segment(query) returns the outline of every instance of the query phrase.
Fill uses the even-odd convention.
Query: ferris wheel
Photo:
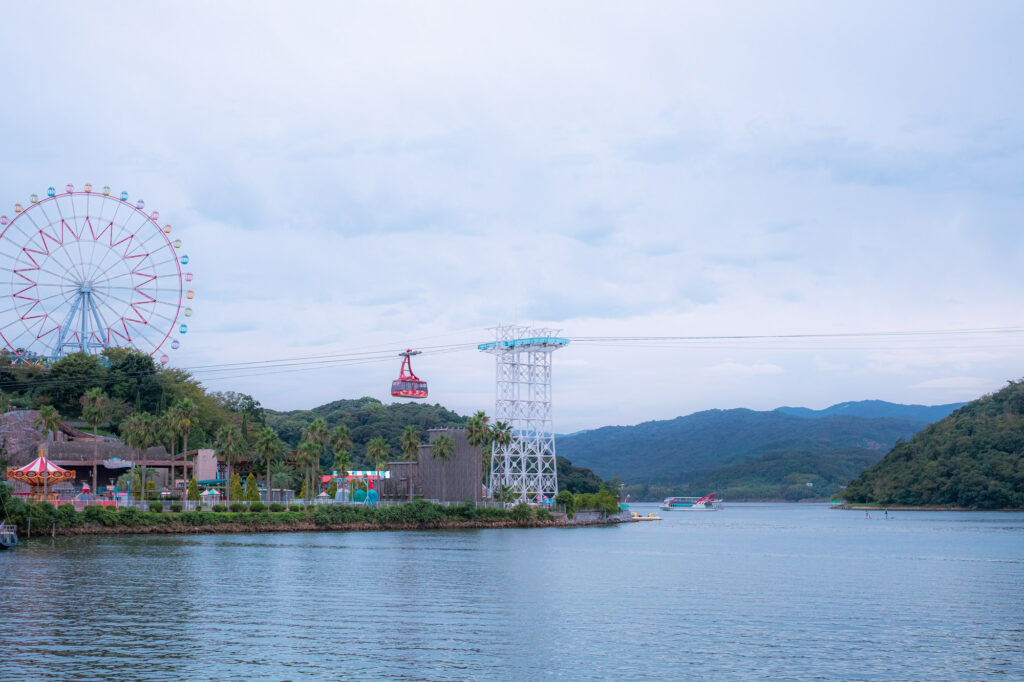
[[[97,354],[110,347],[129,347],[151,355],[166,364],[170,359],[167,352],[181,347],[179,337],[189,331],[185,319],[193,315],[189,303],[194,296],[188,255],[181,251],[181,239],[171,240],[171,224],[160,225],[158,211],[146,212],[142,198],[131,204],[126,191],[112,197],[109,186],[96,193],[89,182],[79,192],[69,183],[60,194],[51,186],[44,197],[33,194],[28,205],[14,204],[14,217],[0,216],[0,334],[9,349],[26,360],[54,360],[74,352]]]

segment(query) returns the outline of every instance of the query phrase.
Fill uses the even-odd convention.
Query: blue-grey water
[[[893,679],[1024,678],[1024,514],[907,512],[886,521],[879,513],[833,511],[818,505],[729,505],[721,513],[665,513],[663,521],[605,528],[36,539],[0,555],[0,639],[4,679],[409,678],[413,679],[756,678]]]

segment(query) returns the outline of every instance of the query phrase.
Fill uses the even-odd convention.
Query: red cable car
[[[411,368],[411,356],[420,354],[420,351],[415,351],[409,349],[399,354],[403,358],[401,369],[400,377],[392,382],[391,395],[396,397],[413,398],[426,398],[428,395],[427,382],[420,380],[413,372]]]

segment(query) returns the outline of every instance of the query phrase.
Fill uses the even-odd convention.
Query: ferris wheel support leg
[[[98,308],[94,303],[90,293],[89,303],[90,301],[90,306],[96,326],[97,336],[100,340],[102,347],[107,348],[107,342],[103,333],[105,327],[100,318]]]
[[[82,302],[84,294],[80,293],[76,298],[68,315],[60,328],[57,344],[54,350],[54,356],[59,357],[63,356],[63,348],[67,337],[67,333],[74,321],[77,312]]]

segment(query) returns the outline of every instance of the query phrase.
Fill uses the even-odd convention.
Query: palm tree
[[[305,440],[300,442],[296,452],[296,461],[303,473],[303,480],[307,482],[305,486],[307,493],[306,500],[313,498],[313,483],[314,469],[318,467],[320,448],[318,444],[310,440]]]
[[[331,434],[330,444],[332,450],[336,455],[342,451],[349,451],[352,445],[351,434],[349,429],[345,424],[340,424],[334,428]]]
[[[41,428],[48,432],[48,437],[55,437],[56,432],[59,428],[60,416],[56,408],[50,405],[44,405],[38,410],[38,415],[34,421],[34,428]]]
[[[444,465],[454,457],[456,448],[454,440],[449,435],[439,435],[431,444],[431,454],[433,458],[441,460]],[[445,468],[443,465],[441,478],[442,486],[442,499],[446,500],[446,473]]]
[[[121,431],[122,439],[127,446],[138,453],[138,457],[142,462],[142,471],[141,478],[143,482],[147,481],[146,464],[144,452],[157,443],[157,436],[154,416],[144,412],[131,414],[121,425]],[[143,487],[141,499],[145,499],[145,488]]]
[[[311,462],[310,480],[312,485],[314,475],[312,468],[319,470],[320,464],[320,458],[331,439],[331,435],[323,418],[317,418],[304,430],[302,438],[305,442],[310,442],[316,445],[316,452],[315,456]]]
[[[367,455],[373,463],[378,471],[383,471],[389,459],[390,449],[390,445],[385,438],[378,436],[368,442],[366,450]]]
[[[496,421],[490,428],[490,440],[492,445],[490,456],[490,463],[493,464],[493,458],[501,452],[502,448],[506,448],[511,444],[513,436],[511,427],[509,423],[502,421]],[[488,468],[488,488],[493,483],[490,479],[491,471],[490,465]],[[500,446],[495,452],[494,445]]]
[[[466,430],[467,439],[470,445],[476,447],[482,447],[490,441],[491,435],[491,430],[488,424],[489,419],[483,411],[478,411],[467,421]]]
[[[277,433],[270,427],[265,427],[255,435],[255,452],[265,459],[266,463],[266,502],[269,503],[272,488],[271,469],[271,459],[280,454],[280,440]]]
[[[49,433],[48,439],[55,436],[57,429],[59,428],[60,416],[56,409],[50,405],[45,405],[39,408],[39,413],[34,422],[34,428],[42,428]],[[47,492],[46,487],[47,479],[44,477],[44,501],[46,498]],[[48,445],[46,451],[48,455]]]
[[[420,440],[419,436],[414,426],[408,424],[404,430],[401,438],[400,447],[405,456],[406,461],[415,461],[417,457]]]
[[[227,483],[225,487],[225,500],[230,502],[230,485],[232,466],[246,451],[246,446],[242,436],[241,430],[238,426],[230,425],[223,425],[216,434],[216,445],[215,452],[217,457],[223,459],[227,467]]]
[[[177,415],[180,420],[180,424],[179,428],[183,439],[183,453],[188,451],[188,440],[193,420],[196,416],[198,412],[198,407],[191,399],[186,397],[174,406]],[[193,477],[196,474],[193,467]]]
[[[109,409],[110,403],[109,398],[100,388],[96,387],[89,390],[80,400],[82,407],[82,417],[93,427],[94,437],[93,469],[92,486],[93,494],[97,494],[97,467],[95,463],[98,458],[98,424],[109,419]]]
[[[177,406],[173,406],[164,413],[163,417],[159,420],[160,426],[161,439],[166,439],[170,445],[169,453],[170,457],[170,476],[169,483],[172,490],[175,481],[174,472],[174,461],[176,457],[176,447],[178,440],[183,435],[183,429],[181,413]],[[183,477],[185,477],[184,464],[183,462]]]
[[[335,450],[333,466],[339,478],[343,481],[346,479],[350,464],[350,453],[346,449]]]

